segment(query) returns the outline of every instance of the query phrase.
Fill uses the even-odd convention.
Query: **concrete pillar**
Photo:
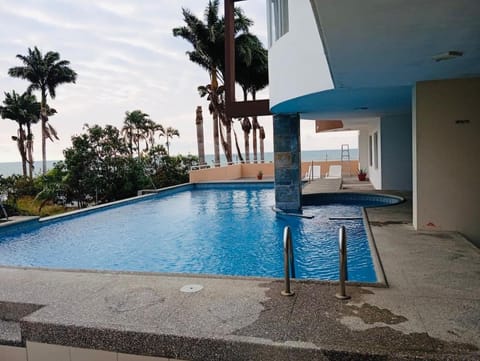
[[[461,232],[480,248],[480,194],[479,189],[480,165],[480,78],[466,78],[421,82],[417,83],[413,93],[413,126],[413,224],[417,230],[447,230]]]
[[[359,168],[361,169],[368,170],[369,164],[368,160],[369,150],[369,133],[367,128],[360,128],[359,131],[358,143],[359,153]]]
[[[297,212],[301,211],[301,156],[300,133],[300,119],[298,114],[278,114],[273,116],[274,148],[275,184],[275,207],[285,211]]]

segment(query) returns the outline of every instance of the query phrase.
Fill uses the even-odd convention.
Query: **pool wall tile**
[[[117,361],[117,353],[99,350],[86,349],[82,348],[70,347],[70,361]]]
[[[70,361],[70,352],[69,347],[56,345],[33,342],[27,341],[27,357],[28,361]]]
[[[239,181],[234,182],[215,182],[195,183],[192,185],[194,189],[200,189],[204,190],[215,189],[230,189],[234,188],[249,189],[273,189],[274,185],[274,182],[260,181],[262,182],[243,181],[245,182]]]
[[[160,357],[144,356],[127,354],[119,353],[118,356],[118,361],[166,361],[173,360],[175,359],[171,359]]]
[[[0,360],[11,361],[27,361],[27,352],[25,348],[21,347],[16,347],[10,346],[0,345]]]
[[[0,224],[0,234],[3,232],[13,231],[17,232],[22,230],[27,229],[33,225],[35,225],[34,226],[39,224],[39,217],[30,217],[25,220],[15,221],[11,221],[4,223]]]
[[[304,206],[313,205],[320,205],[332,203],[343,203],[363,206],[364,207],[379,207],[397,204],[404,201],[404,199],[400,197],[388,195],[383,195],[364,193],[320,193],[318,194],[308,194],[302,196],[302,201]]]

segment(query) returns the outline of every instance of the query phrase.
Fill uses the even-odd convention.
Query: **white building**
[[[274,113],[275,163],[280,165],[275,175],[281,189],[277,193],[277,202],[281,203],[285,194],[299,194],[299,182],[289,181],[281,174],[297,174],[296,155],[300,150],[298,119],[341,120],[345,129],[359,129],[360,166],[367,169],[370,180],[376,189],[412,191],[414,228],[419,229],[459,231],[480,246],[480,0],[419,0],[415,1],[385,0],[267,0],[269,24],[270,109]],[[282,140],[288,133],[293,135],[288,145]],[[292,124],[288,130],[282,129],[287,120]],[[293,208],[290,198],[283,208]],[[292,153],[291,159],[286,159],[288,151]]]

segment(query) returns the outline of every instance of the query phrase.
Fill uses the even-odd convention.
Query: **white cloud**
[[[69,146],[71,136],[82,132],[83,123],[113,124],[120,127],[127,110],[140,109],[149,114],[155,121],[178,128],[182,137],[173,140],[171,149],[173,153],[196,153],[195,109],[197,105],[203,105],[205,142],[207,153],[213,153],[212,122],[205,99],[199,97],[196,86],[208,83],[208,75],[203,69],[189,61],[185,53],[191,47],[184,39],[172,37],[172,28],[183,25],[181,10],[184,6],[201,18],[207,1],[190,0],[174,1],[142,0],[98,0],[94,2],[86,0],[0,0],[0,16],[2,23],[0,30],[0,94],[13,89],[22,93],[28,85],[26,81],[10,78],[7,74],[9,67],[21,65],[15,54],[26,54],[28,48],[36,45],[45,52],[51,50],[58,51],[63,59],[67,59],[78,74],[77,84],[60,85],[57,90],[57,98],[49,102],[59,111],[49,122],[58,130],[61,140],[47,145],[47,158],[52,159],[61,159],[62,150]],[[10,137],[16,133],[16,124],[12,121],[0,119],[0,162],[19,160],[18,152]],[[237,3],[255,23],[253,31],[266,43],[265,1],[248,1]],[[319,135],[315,134],[313,122],[302,121],[302,148],[315,149],[328,142],[319,142]],[[259,119],[266,131],[266,151],[272,151],[272,120],[268,117]],[[37,125],[34,129],[35,139],[35,159],[41,159],[40,138],[40,129]],[[236,122],[235,127],[240,141],[243,145],[243,132]],[[259,98],[268,97],[268,89],[259,94]]]
[[[127,17],[132,16],[133,18],[136,8],[132,3],[122,3],[118,1],[99,1],[95,3],[96,6],[102,9],[112,13],[116,15]]]
[[[81,30],[86,29],[86,25],[79,24],[53,15],[51,8],[36,7],[19,2],[10,2],[9,6],[7,5],[8,1],[0,4],[0,12],[3,18],[6,16],[13,16],[19,18],[19,21],[24,22],[42,23],[50,27]]]

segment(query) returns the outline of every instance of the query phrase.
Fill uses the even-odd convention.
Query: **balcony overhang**
[[[341,129],[345,126],[344,125],[342,120],[316,120],[315,125],[315,129],[316,133],[318,133],[337,129]]]
[[[439,1],[435,0],[417,0],[413,8],[404,2],[390,2],[347,0],[340,1],[322,0],[311,0],[311,4],[335,89],[300,95],[273,106],[271,112],[299,112],[304,119],[342,119],[360,117],[374,117],[411,111],[412,88],[420,81],[475,77],[480,77],[480,48],[477,43],[480,38],[480,4],[478,0]]]

